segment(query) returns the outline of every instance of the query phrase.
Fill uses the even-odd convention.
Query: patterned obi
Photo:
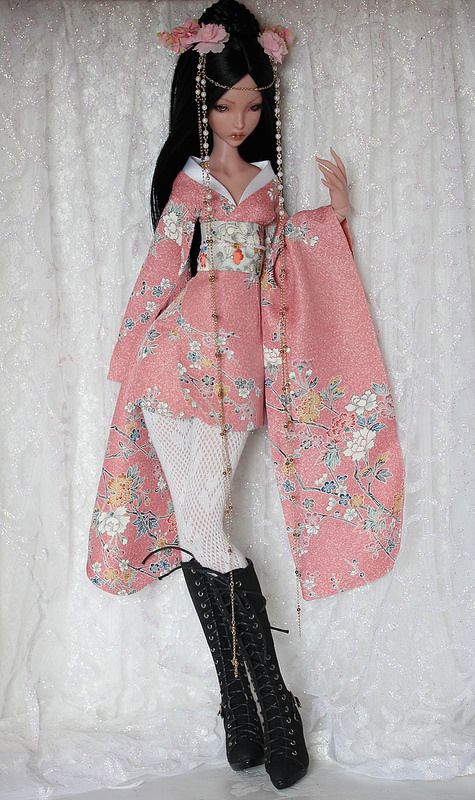
[[[259,223],[247,222],[213,220],[211,226],[213,241],[213,262],[215,270],[230,270],[250,273],[250,280],[256,279],[260,276],[265,252],[265,226]],[[209,270],[208,257],[208,247],[206,241],[206,234],[207,224],[201,221],[201,230],[202,242],[198,256],[197,270]]]

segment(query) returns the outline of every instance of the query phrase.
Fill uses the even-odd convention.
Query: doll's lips
[[[234,140],[239,140],[244,138],[244,134],[231,134],[231,138],[236,139]]]

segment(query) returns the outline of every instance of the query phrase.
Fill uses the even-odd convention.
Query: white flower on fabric
[[[172,211],[164,215],[164,233],[166,237],[172,240],[177,242],[177,244],[181,245],[182,239],[182,229],[180,223],[179,217],[176,212]]]
[[[267,348],[264,344],[264,366],[279,366],[282,362],[279,349],[277,348]]]
[[[357,515],[357,511],[353,508],[350,508],[345,511],[343,518],[348,521],[350,521],[354,519]]]
[[[111,537],[111,538],[124,532],[131,517],[126,512],[126,506],[121,506],[113,511],[99,513],[98,528],[99,533],[103,533]]]
[[[196,351],[200,350],[201,346],[201,343],[198,341],[194,340],[192,341],[191,341],[189,346],[191,351]]]
[[[129,560],[125,559],[123,559],[118,562],[119,569],[122,571],[127,570],[129,566]]]
[[[355,411],[358,413],[362,413],[373,410],[377,405],[377,395],[368,389],[361,396],[353,395],[350,403],[345,406],[345,409],[350,412]]]
[[[187,368],[180,362],[179,361],[177,365],[178,369],[178,374],[181,375],[182,375],[187,372]]]
[[[157,403],[156,408],[156,412],[160,414],[169,414],[170,412],[169,408],[168,403],[164,402],[165,401],[161,401]]]
[[[331,511],[337,502],[337,500],[335,497],[331,496],[330,495],[326,509],[327,511]]]
[[[353,431],[353,436],[352,440],[346,442],[347,447],[344,451],[344,455],[349,456],[355,461],[358,461],[364,457],[369,449],[373,447],[376,436],[376,432],[366,427],[359,430]]]
[[[99,562],[94,562],[92,565],[92,571],[97,574],[98,573],[101,571],[102,567],[101,563]]]

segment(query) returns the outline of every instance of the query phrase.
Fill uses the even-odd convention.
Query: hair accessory
[[[180,54],[191,47],[199,53],[206,53],[211,52],[220,53],[224,48],[225,44],[229,39],[229,35],[225,30],[224,26],[216,24],[200,24],[198,20],[193,19],[186,21],[183,25],[177,26],[170,32],[165,31],[157,33],[162,45],[176,53]]]
[[[211,23],[201,25],[197,19],[189,19],[181,25],[175,27],[169,32],[165,31],[157,32],[157,36],[163,46],[179,55],[190,48],[202,54],[210,52],[220,53],[224,48],[225,44],[229,39],[229,34],[223,25]],[[290,30],[281,26],[273,26],[262,31],[257,38],[264,51],[273,62],[282,63],[283,58],[288,52],[288,47],[294,42],[295,36]]]
[[[233,90],[258,91],[268,89],[274,85],[275,81],[275,66],[273,63],[274,72],[274,76],[272,81],[268,84],[264,86],[249,87],[247,86],[233,86],[222,84],[216,81],[210,77],[205,73],[206,80],[216,86],[228,90],[232,88]]]
[[[191,19],[178,26],[174,27],[170,32],[165,31],[157,32],[157,36],[160,40],[162,45],[179,55],[186,50],[191,44],[190,39],[196,34],[200,26],[198,19]]]
[[[292,44],[295,38],[294,34],[288,29],[278,26],[266,29],[258,36],[258,40],[266,53],[275,62],[282,63],[283,58],[288,52],[288,45]]]

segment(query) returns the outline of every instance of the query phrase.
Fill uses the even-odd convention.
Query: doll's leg
[[[233,644],[227,616],[223,614],[205,581],[190,572],[195,564],[212,570],[215,575],[225,573],[229,568],[226,537],[223,527],[225,491],[219,428],[207,425],[197,418],[178,419],[162,416],[144,409],[143,413],[151,439],[163,468],[173,501],[177,521],[179,544],[194,553],[194,559],[182,552],[183,575],[210,650],[216,669],[221,695],[220,713],[223,719],[226,736],[226,751],[228,760],[233,769],[238,770],[264,763],[264,755],[261,724],[247,677],[245,666],[239,652],[239,676],[235,676],[232,664]],[[237,432],[229,435],[230,457],[234,471],[248,434]],[[246,560],[234,546],[231,564],[233,569],[246,566]]]
[[[219,427],[206,424],[198,418],[179,419],[165,416],[144,409],[144,418],[152,441],[165,474],[172,498],[176,517],[180,545],[190,550],[201,565],[226,573],[230,567],[227,549],[227,537],[224,529],[225,483],[223,474],[222,445]],[[248,432],[229,432],[228,437],[230,461],[234,472],[248,436]],[[247,563],[245,557],[233,544],[231,569],[245,567]],[[181,557],[186,561],[191,558],[184,552]]]

